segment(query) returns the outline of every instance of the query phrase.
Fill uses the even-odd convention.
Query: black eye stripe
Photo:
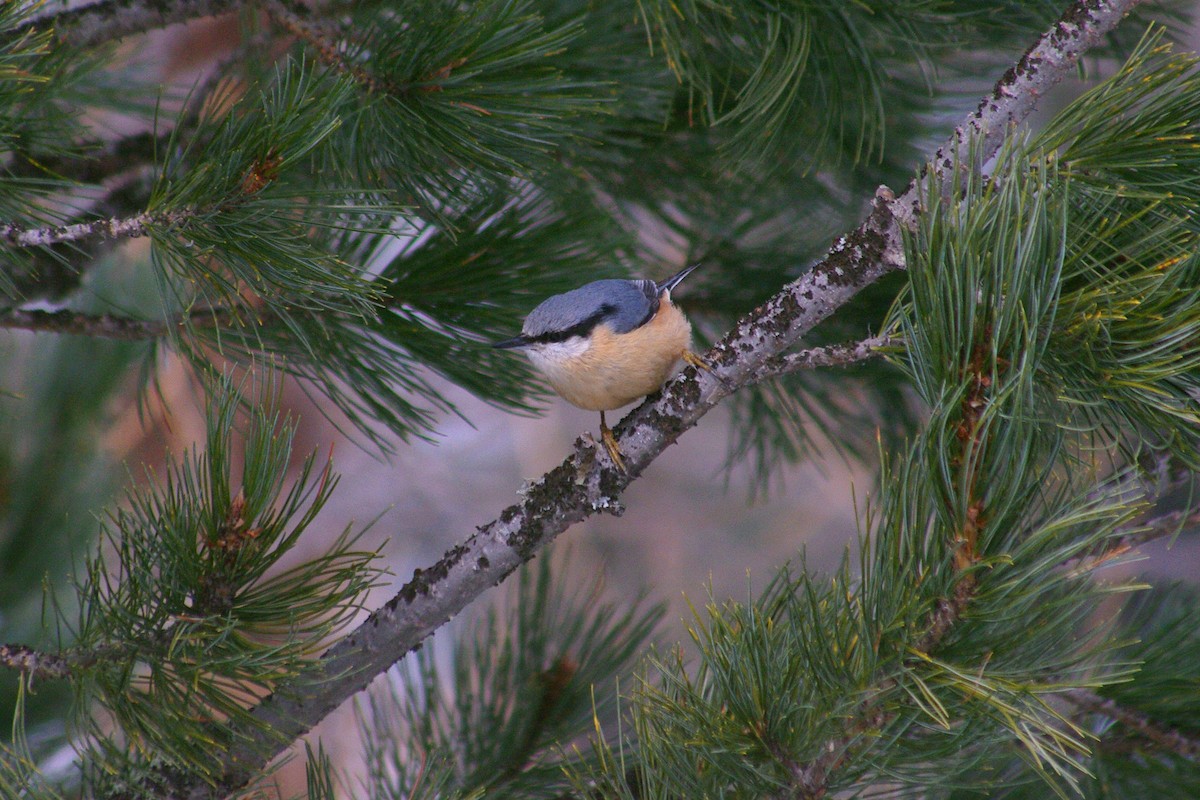
[[[599,310],[580,322],[566,329],[551,331],[541,334],[527,337],[527,341],[532,344],[546,344],[563,342],[577,336],[585,337],[606,317],[610,315],[615,309],[610,304],[603,304]]]
[[[563,342],[575,337],[587,337],[599,323],[613,316],[618,309],[612,303],[602,303],[598,310],[582,321],[566,329],[550,331],[540,334],[526,337],[526,341],[531,344],[546,344]],[[638,324],[635,328],[645,324],[653,318],[657,310],[657,302],[651,306],[647,314]]]

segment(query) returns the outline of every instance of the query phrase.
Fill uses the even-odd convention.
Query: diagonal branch
[[[335,71],[349,76],[356,82],[374,92],[384,92],[390,89],[386,82],[372,75],[364,68],[348,60],[342,48],[336,40],[325,35],[307,20],[308,10],[300,3],[295,0],[268,0],[266,9],[269,16],[315,51],[319,60]]]
[[[59,42],[74,47],[90,47],[194,19],[227,13],[245,5],[244,0],[98,0],[87,5],[51,14],[41,14],[16,30],[16,35],[21,35],[27,29],[52,27]]]
[[[71,674],[71,666],[67,658],[59,654],[38,651],[25,645],[7,644],[0,644],[0,666],[26,674],[36,679],[63,679]]]
[[[16,247],[38,247],[97,238],[138,238],[149,234],[153,227],[175,225],[194,217],[197,212],[186,210],[168,211],[155,213],[145,212],[130,217],[95,220],[91,222],[44,228],[28,228],[12,223],[0,225],[0,242]]]
[[[119,648],[102,645],[88,649],[72,648],[56,652],[37,650],[25,644],[0,644],[0,667],[22,673],[33,680],[59,680],[66,679],[92,666],[101,660],[121,655]]]
[[[158,134],[147,132],[140,132],[110,140],[89,140],[79,143],[73,152],[66,154],[39,154],[36,159],[21,151],[14,152],[8,168],[11,176],[43,178],[47,176],[76,183],[99,184],[116,176],[145,169],[155,162],[156,154],[163,151],[170,141],[171,134]]]
[[[1123,705],[1089,690],[1077,689],[1064,693],[1064,697],[1075,706],[1087,712],[1104,716],[1119,722],[1123,727],[1163,749],[1192,761],[1200,761],[1200,740],[1164,725],[1142,712]]]
[[[173,797],[221,797],[246,784],[273,756],[416,647],[433,632],[488,589],[499,583],[574,523],[618,506],[621,493],[654,459],[740,385],[745,385],[763,363],[779,354],[869,284],[903,264],[902,243],[889,192],[878,197],[873,212],[858,230],[841,238],[823,261],[746,319],[706,356],[712,372],[688,370],[657,398],[642,404],[617,426],[628,472],[616,472],[607,459],[599,458],[594,444],[577,441],[575,453],[525,491],[523,500],[504,511],[428,569],[416,571],[411,581],[356,629],[333,646],[299,678],[264,701],[253,713],[257,729],[230,730],[234,743],[224,758],[229,770],[211,794],[192,795],[193,785]]]
[[[751,383],[758,372],[860,291],[891,270],[904,268],[902,230],[919,214],[920,190],[912,186],[900,197],[881,187],[869,217],[854,231],[842,237],[812,269],[746,318],[704,357],[713,369],[698,374],[692,367],[665,388],[661,395],[640,405],[616,427],[629,472],[616,473],[589,442],[577,441],[574,453],[526,490],[522,498],[427,569],[418,571],[395,596],[319,658],[302,675],[267,698],[253,711],[255,727],[237,726],[227,732],[231,745],[223,756],[227,771],[210,785],[194,780],[176,784],[163,798],[220,798],[248,783],[267,762],[334,709],[423,642],[436,629],[531,558],[567,528],[593,514],[617,507],[620,494],[653,460],[736,388]],[[1138,0],[1078,0],[1001,81],[935,155],[925,174],[940,175],[973,137],[988,155],[997,149],[1012,125],[1024,118],[1049,88],[1070,73],[1080,56],[1111,30]],[[852,739],[829,742],[829,754],[801,767],[806,777],[799,796],[819,797]]]
[[[1065,569],[1082,574],[1094,570],[1104,563],[1120,558],[1139,546],[1161,539],[1175,536],[1185,530],[1193,530],[1200,525],[1200,509],[1190,507],[1162,513],[1127,526],[1120,536],[1108,540],[1099,551],[1082,556],[1062,565]],[[1170,485],[1172,489],[1192,487],[1196,476],[1189,474]]]
[[[173,331],[193,327],[224,327],[234,323],[236,316],[228,309],[212,308],[196,310],[169,320],[147,320],[103,314],[99,315],[67,310],[34,310],[16,309],[0,313],[0,329],[12,329],[86,336],[127,341],[141,341],[165,337]]]
[[[778,356],[764,363],[750,381],[757,383],[772,379],[794,372],[824,367],[846,366],[882,356],[886,348],[898,346],[902,341],[894,337],[884,336],[875,336],[850,344],[842,344],[814,347]]]

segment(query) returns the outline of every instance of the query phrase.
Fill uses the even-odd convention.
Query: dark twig
[[[39,156],[36,161],[19,152],[15,154],[9,169],[13,177],[52,177],[70,181],[74,183],[97,184],[130,171],[137,171],[153,166],[156,154],[162,151],[170,141],[170,134],[157,134],[141,132],[111,140],[90,140],[81,144],[76,152],[68,155]]]
[[[46,246],[68,242],[74,242],[96,238],[136,238],[147,235],[153,228],[178,224],[193,217],[196,213],[190,209],[155,213],[145,212],[131,217],[102,219],[90,222],[44,228],[28,228],[12,223],[0,225],[0,241],[11,246],[24,247]]]
[[[67,658],[57,654],[41,652],[24,645],[0,644],[0,665],[27,674],[36,679],[61,679],[70,675],[71,665]]]
[[[348,60],[338,42],[320,30],[306,18],[310,12],[302,4],[288,0],[269,0],[266,6],[268,15],[281,26],[297,37],[314,50],[321,62],[338,72],[349,76],[356,82],[374,92],[386,92],[391,88],[362,67]]]
[[[1105,698],[1088,689],[1075,689],[1064,693],[1065,699],[1084,711],[1105,716],[1118,722],[1126,729],[1161,748],[1193,761],[1200,760],[1200,739],[1182,733],[1168,726],[1161,724],[1145,713],[1124,706],[1111,699]]]
[[[1139,523],[1128,533],[1110,542],[1109,550],[1117,549],[1126,550],[1154,540],[1176,535],[1183,530],[1200,525],[1200,510],[1190,508],[1167,512],[1147,519]],[[1186,479],[1186,485],[1191,485],[1194,476],[1188,475]]]
[[[1082,573],[1091,571],[1108,561],[1120,558],[1135,548],[1147,543],[1161,539],[1174,536],[1184,530],[1200,525],[1200,510],[1187,509],[1168,512],[1122,527],[1125,533],[1107,540],[1100,551],[1086,554],[1063,565],[1069,571]],[[1194,482],[1194,476],[1189,474],[1185,479],[1187,486]],[[1179,488],[1185,484],[1182,482],[1173,484],[1171,488]]]
[[[770,360],[753,376],[752,381],[757,383],[797,371],[826,367],[847,366],[881,356],[884,350],[899,343],[898,339],[885,336],[868,338],[854,343],[814,347],[779,356]]]
[[[268,0],[265,7],[269,17],[308,46],[322,63],[339,73],[347,76],[370,92],[398,97],[412,96],[416,93],[428,94],[437,91],[436,81],[448,77],[452,70],[464,62],[456,60],[429,74],[421,81],[400,83],[374,73],[364,66],[347,57],[344,44],[348,34],[328,24],[324,25],[314,22],[312,10],[297,0]],[[471,108],[478,112],[484,110],[459,101],[449,101],[454,105]]]
[[[172,320],[143,320],[106,314],[97,315],[65,310],[48,311],[18,309],[0,313],[0,328],[86,336],[127,341],[140,341],[166,337],[171,331],[192,327],[224,327],[236,321],[234,315],[226,309],[206,309],[196,310]]]
[[[77,8],[39,16],[16,31],[14,35],[21,35],[26,29],[52,27],[56,37],[62,44],[74,47],[90,47],[193,19],[218,15],[235,10],[245,4],[240,0],[100,0]]]

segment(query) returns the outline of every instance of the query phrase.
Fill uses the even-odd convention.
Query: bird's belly
[[[529,355],[534,365],[543,373],[554,390],[571,404],[589,410],[609,410],[621,407],[657,390],[671,377],[691,343],[691,326],[679,311],[671,306],[670,313],[660,313],[649,323],[629,333],[616,335],[602,325],[595,331],[590,341],[579,340],[550,346],[540,351],[530,350]]]
[[[557,365],[541,368],[552,388],[567,401],[580,408],[597,411],[619,408],[659,389],[671,376],[680,358],[663,359],[644,359],[633,365],[627,364],[617,368],[607,365],[578,365],[573,369],[560,369]]]

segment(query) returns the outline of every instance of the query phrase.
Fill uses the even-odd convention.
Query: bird
[[[526,316],[519,336],[492,344],[493,348],[522,350],[559,396],[581,409],[601,412],[601,439],[615,466],[622,472],[627,471],[620,448],[606,421],[605,411],[617,409],[661,388],[683,361],[707,371],[708,365],[692,351],[692,329],[689,321],[671,299],[671,293],[699,264],[687,267],[661,282],[646,279],[603,279],[545,299]]]

